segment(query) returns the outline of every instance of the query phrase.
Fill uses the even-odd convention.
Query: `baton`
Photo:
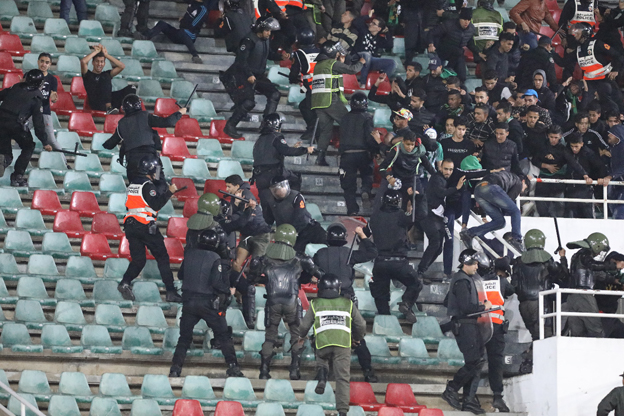
[[[313,131],[312,137],[310,143],[310,147],[314,145],[315,139],[316,134],[319,121],[318,117],[317,117]],[[310,153],[307,153],[306,158],[306,162],[307,160],[308,162]]]
[[[277,72],[277,74],[287,78],[290,78],[289,75],[285,74],[281,72]]]
[[[560,234],[558,224],[557,217],[553,217],[554,221],[555,227],[558,243],[558,247],[555,251],[555,255],[556,254],[563,249],[561,242]]]
[[[176,194],[187,189],[189,187],[186,185],[176,190],[173,194]]]
[[[251,256],[247,258],[242,267],[240,272],[235,280],[235,286],[237,285],[241,278],[243,274],[246,267],[250,261],[252,257]]]
[[[53,151],[54,151],[69,155],[78,156],[87,157],[87,154],[78,152],[78,143],[75,144],[75,149],[74,151],[70,151],[62,149],[53,149]]]
[[[478,316],[483,314],[501,310],[503,310],[503,308],[501,307],[496,307],[498,308],[493,308],[491,309],[473,313],[464,316],[467,317],[471,317]]]
[[[180,105],[176,100],[176,105],[180,108],[184,108],[188,107],[189,104],[198,87],[198,84],[195,84],[194,88],[191,93],[184,106],[180,106]]]
[[[412,200],[412,222],[415,222],[416,218],[416,191],[417,177],[415,173],[413,180],[413,184],[412,191],[413,189]]]
[[[225,195],[239,200],[245,203],[249,203],[250,202],[249,200],[235,195],[225,191],[221,190],[219,190],[219,192]]]

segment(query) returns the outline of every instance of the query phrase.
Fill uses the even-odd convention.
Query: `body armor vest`
[[[184,266],[184,277],[182,284],[183,297],[193,297],[193,295],[203,295],[207,296],[214,295],[213,282],[217,279],[221,279],[221,265],[218,266],[219,274],[218,276],[211,275],[215,262],[220,262],[220,257],[215,253],[211,251],[196,249],[187,249],[185,253]]]
[[[453,290],[456,283],[462,280],[467,280],[474,290],[470,290],[470,302],[475,305],[479,303],[479,299],[477,287],[474,280],[478,275],[476,274],[472,277],[469,276],[461,270],[456,272],[450,284],[449,289],[448,298],[447,315],[458,318],[462,318],[462,311],[460,311],[456,296]]]
[[[551,287],[551,282],[548,270],[548,263],[534,263],[526,264],[520,261],[514,268],[514,277],[519,302],[526,301],[534,301],[539,299],[539,292],[550,289]]]
[[[312,220],[311,214],[306,210],[297,209],[293,206],[295,199],[299,193],[299,191],[291,190],[289,194],[281,201],[274,200],[272,208],[272,212],[274,216],[277,227],[282,224],[290,224],[299,232],[309,224]]]
[[[353,284],[354,274],[353,268],[346,262],[349,256],[350,249],[344,246],[340,247],[333,247],[329,247],[320,249],[315,256],[316,264],[323,272],[335,274],[340,278],[341,284],[341,290],[344,291],[352,287]]]
[[[277,165],[283,163],[284,158],[277,150],[273,143],[276,140],[282,140],[284,136],[280,133],[273,132],[260,135],[253,148],[254,167],[261,166],[268,166]]]
[[[299,259],[295,258],[287,261],[276,260],[267,258],[267,266],[265,269],[265,273],[267,280],[266,290],[267,294],[267,305],[280,304],[291,304],[297,301],[299,289],[299,277],[302,271]]]
[[[145,146],[154,147],[154,130],[149,126],[148,121],[149,113],[145,111],[141,111],[127,116],[120,119],[116,130],[117,134],[123,139],[124,147],[127,153],[137,148]]]

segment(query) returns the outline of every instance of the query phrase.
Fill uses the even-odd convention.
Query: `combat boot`
[[[236,128],[236,124],[232,123],[229,119],[223,130],[224,133],[231,137],[235,139],[239,139],[243,137],[237,130]]]
[[[363,372],[364,376],[364,380],[369,383],[376,383],[378,382],[378,378],[375,373],[372,367],[368,369],[364,369]]]
[[[239,363],[232,363],[228,365],[228,369],[226,371],[226,376],[229,377],[245,377],[240,368],[238,364]]]
[[[10,177],[10,185],[13,187],[23,187],[28,186],[27,180],[21,174],[17,174],[13,173]]]
[[[265,358],[266,357],[261,357],[260,373],[259,378],[260,379],[270,379],[271,377],[269,373],[270,373],[270,371],[271,357]]]
[[[503,398],[502,394],[495,394],[493,399],[492,406],[498,410],[499,412],[503,412],[507,413],[511,411],[510,410],[504,401]]]
[[[480,406],[479,402],[475,396],[469,396],[464,398],[463,404],[461,410],[464,411],[469,411],[477,415],[486,413],[484,409]]]
[[[135,297],[132,291],[130,284],[124,282],[120,282],[118,286],[118,290],[121,294],[124,299],[127,300],[134,301]]]
[[[322,151],[319,151],[315,164],[319,166],[329,166],[328,162],[326,160],[326,151],[320,150]]]
[[[316,379],[318,380],[318,383],[315,389],[315,393],[320,395],[324,394],[326,386],[328,379],[328,369],[324,368],[320,368],[317,373]]]
[[[462,406],[460,400],[458,392],[453,387],[452,388],[448,382],[445,390],[442,395],[442,399],[443,399],[452,407],[458,410],[462,410]]]
[[[301,376],[300,369],[302,355],[303,349],[300,349],[296,352],[291,350],[291,362],[289,370],[289,376],[291,380],[300,380]]]
[[[417,320],[416,316],[412,310],[413,304],[410,305],[409,303],[405,302],[399,302],[398,304],[399,308],[399,312],[403,313],[405,315],[405,319],[412,324],[417,322]]]
[[[166,299],[165,297],[166,302],[179,303],[183,302],[182,301],[182,297],[178,294],[176,290],[172,290],[168,290],[166,293]]]

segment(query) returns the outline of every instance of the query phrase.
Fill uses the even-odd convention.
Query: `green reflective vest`
[[[342,101],[346,104],[346,100],[343,93],[344,92],[343,79],[341,74],[333,75],[332,70],[333,66],[337,61],[333,59],[327,59],[316,64],[312,82],[312,109],[317,109],[328,108],[332,102],[332,93],[339,93]]]
[[[487,41],[498,41],[499,36],[502,31],[503,20],[500,12],[479,7],[474,10],[473,15],[472,22],[476,29],[476,34],[474,37],[476,47],[482,52]]]
[[[341,296],[335,299],[315,298],[310,301],[311,308],[314,313],[314,329],[316,350],[331,346],[335,346],[347,348],[351,348],[351,327],[352,319],[351,315],[353,306],[353,301]]]

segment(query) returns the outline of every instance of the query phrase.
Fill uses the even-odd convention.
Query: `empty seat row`
[[[82,191],[86,191],[93,192],[99,195],[106,195],[112,193],[126,192],[126,187],[123,174],[119,173],[104,173],[99,176],[98,187],[97,191],[93,189],[87,172],[73,171],[67,171],[64,176],[63,188],[58,188],[52,171],[47,169],[42,169],[34,168],[28,174],[28,188],[32,191],[39,189],[52,190],[63,195],[65,192]],[[8,189],[10,178],[13,168],[7,168],[4,176],[0,178],[0,187]]]

